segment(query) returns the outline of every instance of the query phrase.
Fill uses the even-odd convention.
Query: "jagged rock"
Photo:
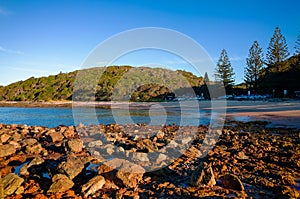
[[[5,176],[2,180],[2,182],[4,190],[4,195],[6,195],[6,196],[14,194],[14,193],[21,185],[24,181],[24,179],[13,173],[9,173],[9,174]]]
[[[111,155],[115,152],[114,151],[115,146],[111,144],[108,144],[104,146],[103,149],[105,149],[106,153],[110,155]]]
[[[174,148],[178,147],[178,143],[176,141],[172,140],[171,140],[167,146],[169,148]]]
[[[119,152],[125,152],[125,149],[123,147],[119,146],[116,151]]]
[[[1,174],[0,172],[0,197],[1,199],[4,198],[4,187]],[[0,127],[1,129],[1,125],[0,123]]]
[[[231,174],[225,174],[225,175],[221,177],[221,180],[220,178],[222,184],[224,188],[231,189],[239,191],[244,191],[244,187],[242,183],[239,178],[235,175]]]
[[[2,134],[0,138],[1,143],[6,143],[4,142],[8,141],[11,136],[5,133],[6,134]]]
[[[75,153],[78,153],[82,151],[84,144],[83,146],[83,141],[81,139],[75,138],[77,139],[72,139],[67,142],[67,150]]]
[[[15,194],[18,194],[16,195],[24,193],[24,188],[25,187],[21,186],[15,191]]]
[[[84,168],[84,162],[78,157],[70,156],[66,159],[68,160],[63,162],[58,166],[58,171],[61,173],[65,174],[71,179],[75,178]]]
[[[15,145],[13,146],[17,149],[21,148],[21,146],[17,141],[13,140],[8,142],[10,143],[8,144]]]
[[[63,131],[63,133],[64,137],[68,139],[74,137],[75,133],[74,131],[74,127],[73,126],[69,126],[68,128]]]
[[[88,147],[92,148],[95,147],[99,147],[103,144],[101,140],[95,140],[97,141],[93,141],[88,143]]]
[[[49,194],[56,193],[61,193],[66,191],[72,188],[74,185],[73,181],[69,179],[66,175],[61,174],[57,174],[52,177],[52,182],[53,182],[49,189],[47,193]]]
[[[246,154],[242,151],[237,153],[237,157],[236,158],[240,160],[244,160],[249,159],[249,157],[245,155]]]
[[[43,155],[47,155],[47,150],[43,148],[41,144],[36,142],[35,144],[31,145],[27,145],[25,149],[25,152],[28,154],[40,154],[42,153]]]
[[[124,163],[121,168],[117,171],[117,173],[116,177],[122,181],[122,183],[124,186],[133,188],[137,186],[137,185],[142,179],[143,175],[145,172],[145,170],[141,167],[128,162],[129,163]]]
[[[0,158],[3,157],[4,157],[14,154],[16,151],[16,149],[14,145],[10,144],[6,144],[4,145],[0,145]]]
[[[156,158],[156,163],[158,164],[168,159],[168,156],[164,154],[160,153],[158,156],[157,160]]]
[[[43,163],[44,161],[45,160],[40,157],[36,157],[28,164],[27,164],[20,168],[20,174],[23,175],[29,175],[28,169],[32,166],[37,165],[39,165]]]
[[[158,149],[153,142],[154,141],[152,141],[149,139],[145,139],[140,141],[137,143],[137,149],[142,150],[146,150],[148,152],[153,152],[157,150]]]
[[[217,143],[212,150],[203,143],[208,127],[198,127],[198,132],[194,136],[194,140],[188,150],[184,149],[186,134],[173,134],[176,128],[169,126],[160,126],[153,130],[153,137],[146,130],[150,127],[144,126],[145,130],[139,129],[137,140],[133,139],[134,125],[127,125],[130,131],[121,131],[117,125],[102,126],[100,131],[98,126],[87,126],[76,131],[82,134],[87,133],[87,138],[81,137],[86,146],[93,146],[89,150],[76,153],[68,151],[67,137],[79,139],[78,136],[66,133],[70,127],[62,126],[50,129],[46,127],[18,126],[13,130],[11,125],[0,125],[0,148],[9,143],[13,145],[17,152],[8,156],[0,157],[0,171],[4,177],[13,172],[18,173],[18,165],[26,163],[19,171],[24,181],[12,194],[5,198],[69,198],[116,197],[131,198],[135,197],[148,198],[154,197],[167,198],[180,198],[184,197],[197,198],[210,197],[247,198],[299,198],[298,190],[299,186],[298,170],[300,152],[297,140],[300,136],[299,130],[273,129],[258,127],[256,123],[242,124],[236,123],[231,130],[224,130]],[[226,172],[241,175],[249,185],[244,184],[246,191],[236,191],[244,189],[240,181],[235,185],[235,179],[227,180],[226,186],[226,177],[221,177],[220,182],[225,188],[214,186],[208,189],[202,189],[195,185],[186,187],[186,176],[191,176],[190,171],[194,169],[199,157],[212,166],[214,170],[214,175],[219,176]],[[128,158],[135,157],[136,162],[145,165],[149,163],[151,168],[156,169],[155,165],[160,165],[161,169],[148,172],[143,180],[135,173],[140,167],[122,159],[111,161],[111,165],[103,164],[109,157],[106,152],[112,148],[111,154],[124,155]],[[212,173],[209,167],[198,172],[198,182],[210,181],[207,174]],[[64,135],[64,139],[53,144],[47,133],[53,131]],[[173,162],[169,166],[165,166],[168,158],[172,159],[176,151],[185,154]],[[0,178],[0,198],[4,198],[4,188]],[[106,137],[112,137],[117,143],[106,143]],[[158,147],[160,154],[146,153]],[[41,150],[41,153],[49,152],[49,156],[36,155],[36,152]],[[105,183],[101,177],[94,177],[96,170],[105,178]],[[158,139],[159,128],[164,134],[163,139]],[[89,154],[97,153],[96,159]],[[204,185],[200,183],[201,186],[211,186],[215,183]],[[48,187],[52,188],[45,197]],[[203,158],[201,153],[210,155]],[[191,132],[188,128],[182,132]],[[75,179],[73,188],[71,179]],[[64,177],[57,177],[57,172]],[[148,158],[150,162],[142,162]],[[82,196],[77,195],[82,191]],[[94,137],[89,136],[93,132]],[[91,165],[85,169],[85,165]],[[143,183],[140,187],[137,183]],[[150,150],[146,148],[150,145]]]
[[[156,135],[158,139],[163,139],[165,135],[163,131],[159,130],[157,134]]]
[[[53,129],[51,129],[50,132],[47,133],[50,139],[53,143],[62,141],[64,138],[64,137],[61,132],[57,132]]]
[[[12,135],[10,138],[10,140],[19,141],[22,139],[22,135],[16,132],[13,134]]]
[[[136,152],[132,154],[132,158],[134,161],[143,162],[149,162],[148,154],[146,153],[138,152]]]
[[[211,187],[215,185],[216,183],[214,174],[212,169],[211,166],[206,163],[201,162],[198,167],[192,174],[191,178],[190,183],[192,186],[203,187]]]
[[[297,190],[290,188],[292,187],[286,186],[281,186],[277,188],[276,194],[277,198],[284,199],[296,198],[300,198],[300,194]]]
[[[184,145],[185,145],[192,141],[192,138],[188,136],[189,137],[186,137],[181,140],[181,144]]]
[[[38,142],[36,139],[32,138],[26,138],[28,139],[24,139],[21,143],[22,146],[33,145]]]
[[[84,197],[87,198],[88,196],[93,194],[102,188],[105,183],[105,178],[102,176],[99,175],[95,177],[90,180],[85,184],[81,187],[83,188],[81,189],[84,194]]]
[[[202,156],[202,155],[201,151],[196,148],[193,146],[191,146],[187,151],[186,150],[184,154],[189,157],[191,157],[198,158]]]
[[[17,124],[11,124],[11,129],[14,130],[17,128]]]
[[[116,194],[116,197],[117,199],[126,198],[139,199],[140,198],[139,193],[138,191],[126,190],[126,189],[124,190],[118,190]]]
[[[105,177],[105,178],[115,182],[117,184],[115,185],[132,188],[136,187],[138,183],[142,180],[143,174],[145,173],[145,169],[144,168],[140,166],[123,159],[116,158],[110,161],[109,161],[102,165],[98,168],[98,174],[99,174]]]

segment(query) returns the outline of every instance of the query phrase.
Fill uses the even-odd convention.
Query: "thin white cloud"
[[[1,46],[0,47],[0,52],[8,53],[13,54],[20,54],[18,55],[24,54],[24,52],[16,50],[8,49]]]

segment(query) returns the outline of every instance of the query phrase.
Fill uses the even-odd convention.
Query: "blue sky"
[[[300,14],[299,10],[300,1],[296,0],[276,1],[261,1],[256,0],[248,1],[227,1],[219,0],[215,1],[187,0],[182,1],[172,0],[127,0],[73,1],[69,0],[35,1],[0,0],[0,85],[5,85],[20,80],[24,80],[32,76],[36,77],[72,71],[80,68],[82,63],[88,55],[99,43],[116,34],[133,28],[150,27],[159,27],[173,29],[189,36],[203,46],[216,63],[223,47],[227,51],[236,74],[236,82],[240,83],[243,79],[243,72],[248,51],[254,40],[258,41],[265,54],[268,44],[276,26],[279,26],[287,41],[290,53],[293,54],[295,41],[300,30]],[[129,56],[116,64],[122,64],[142,65],[147,63],[148,59],[140,60],[141,56]],[[156,63],[169,64],[180,69],[181,65],[167,60],[161,61],[158,56]],[[183,69],[189,70],[187,66],[182,65]],[[152,61],[156,57],[152,55]]]

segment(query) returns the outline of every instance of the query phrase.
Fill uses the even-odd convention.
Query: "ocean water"
[[[55,127],[59,125],[74,125],[73,115],[72,113],[72,109],[68,108],[31,108],[11,107],[0,107],[0,123],[11,124],[23,124],[41,126],[51,127]]]
[[[190,125],[209,124],[210,120],[210,115],[208,115],[206,111],[201,111],[192,109],[184,111],[174,109],[172,110],[167,110],[160,108],[154,109],[134,109],[130,110],[119,108],[115,109],[99,108],[94,109],[90,108],[75,108],[77,109],[59,107],[53,108],[40,108],[4,107],[0,107],[0,123],[9,124],[21,124],[51,127],[55,127],[61,125],[71,126],[72,125],[77,125],[80,123],[87,125],[94,124],[108,124],[113,123],[122,124],[135,123],[153,125],[173,124],[174,123],[178,125]]]
[[[300,115],[296,115],[300,110],[300,101],[282,102],[250,101],[228,101],[225,103],[221,101],[212,102],[208,101],[183,101],[181,102],[145,103],[129,105],[129,106],[119,103],[115,104],[112,109],[104,108],[93,108],[89,107],[73,108],[65,108],[59,107],[53,108],[32,108],[10,107],[0,107],[0,123],[11,124],[22,124],[51,127],[55,127],[61,125],[77,125],[80,123],[87,125],[94,124],[108,124],[112,123],[123,124],[144,124],[153,125],[176,124],[182,126],[190,125],[192,126],[215,124],[222,113],[227,113],[231,119],[244,122],[257,120],[271,122],[269,127],[285,127],[300,128]],[[284,115],[285,111],[292,111],[293,115]],[[250,116],[252,112],[258,113],[254,116]],[[211,117],[214,119],[212,123]]]

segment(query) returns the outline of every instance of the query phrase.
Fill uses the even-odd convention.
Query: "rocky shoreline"
[[[55,128],[11,124],[11,125],[0,124],[0,198],[136,198],[283,198],[299,198],[300,162],[300,130],[284,128],[266,128],[266,122],[251,122],[245,123],[228,121],[222,131],[217,131],[212,135],[207,126],[189,127],[179,127],[175,125],[163,126],[131,125],[115,125],[117,124],[90,126],[59,126]],[[215,135],[217,139],[212,139]]]

